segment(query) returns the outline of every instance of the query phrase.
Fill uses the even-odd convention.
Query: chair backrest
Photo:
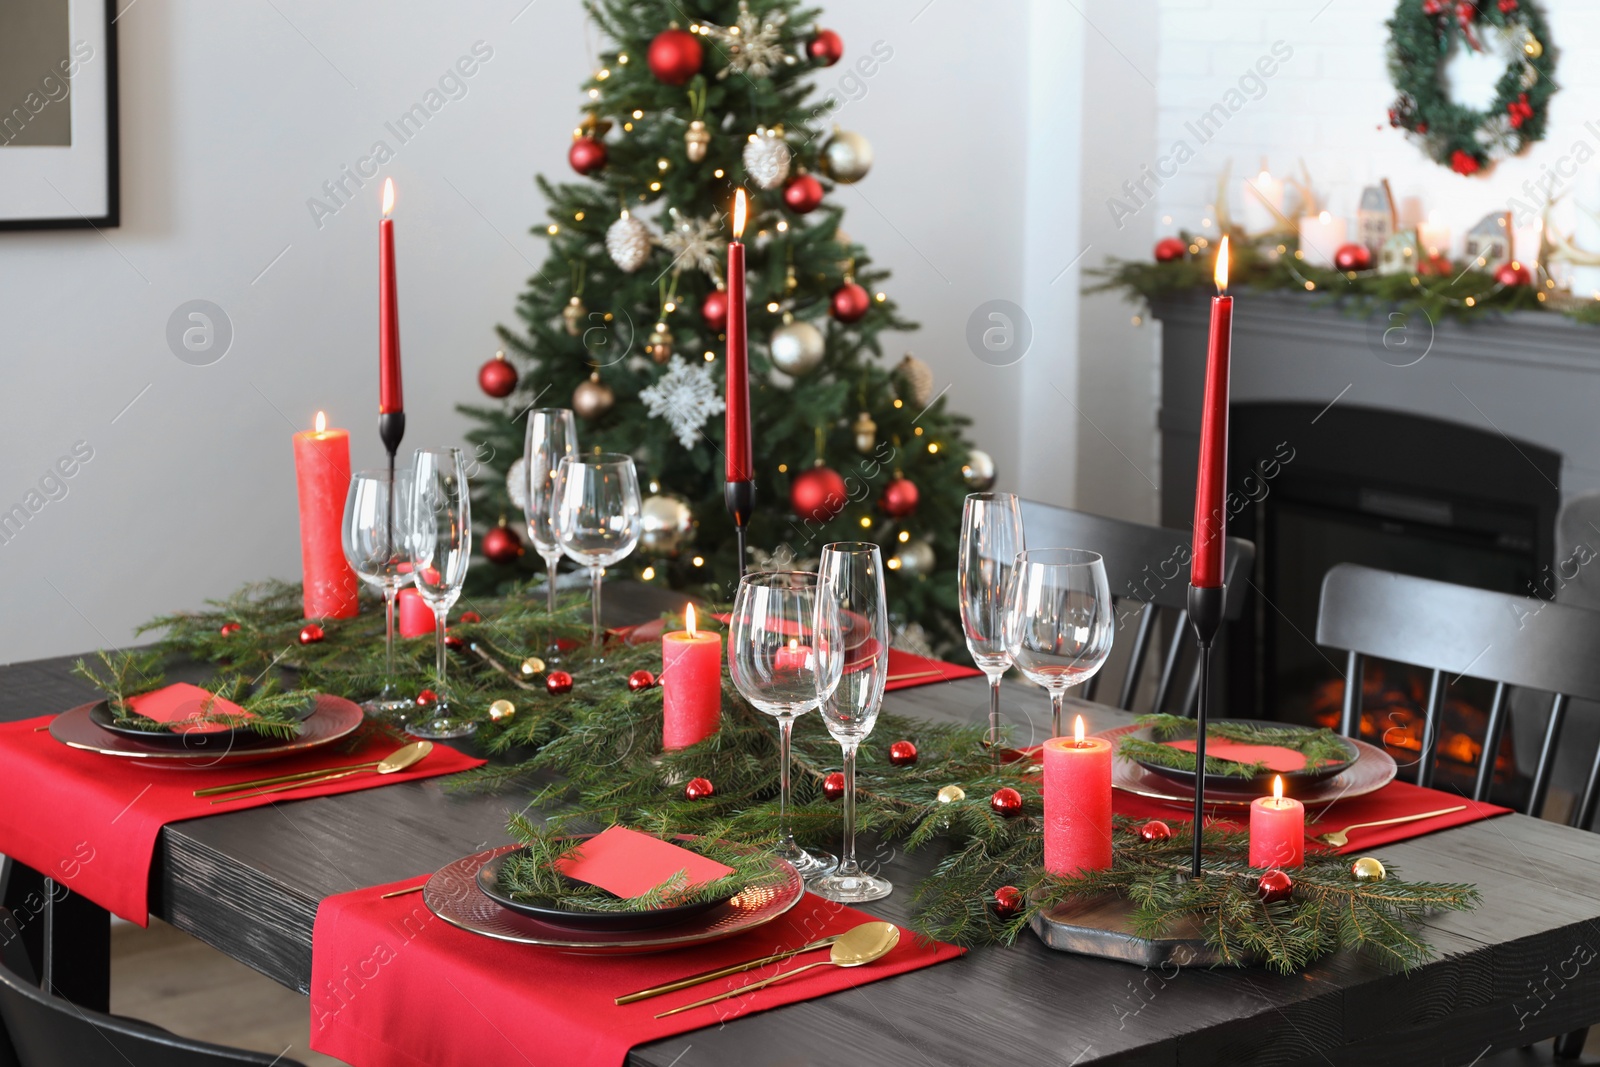
[[[133,1020],[85,1009],[37,988],[11,912],[0,906],[0,1065],[15,1064],[19,1067],[274,1067],[304,1067],[296,1061],[191,1040]]]
[[[1112,597],[1117,603],[1118,629],[1137,615],[1132,649],[1116,704],[1125,709],[1132,709],[1138,683],[1162,612],[1175,613],[1173,634],[1149,710],[1165,711],[1178,687],[1184,649],[1191,644],[1186,638],[1189,561],[1192,536],[1189,531],[1147,525],[1099,516],[1025,499],[1019,503],[1029,547],[1072,547],[1092,550],[1102,555]],[[1226,620],[1238,619],[1249,592],[1242,577],[1250,572],[1255,552],[1252,542],[1230,537],[1226,543],[1224,580],[1227,586],[1224,612]],[[1183,680],[1179,713],[1192,714],[1198,699],[1199,667],[1197,655]],[[1098,675],[1085,686],[1084,697],[1093,700],[1100,680]]]
[[[1466,676],[1495,682],[1473,797],[1485,801],[1493,778],[1494,760],[1505,728],[1510,688],[1516,687],[1553,694],[1551,710],[1526,810],[1538,814],[1545,802],[1551,766],[1570,699],[1600,700],[1600,611],[1388,572],[1352,564],[1339,564],[1324,576],[1316,642],[1348,653],[1341,731],[1350,737],[1359,734],[1364,658],[1377,657],[1428,668],[1431,676],[1417,783],[1428,786],[1433,782],[1446,679]],[[1600,795],[1600,757],[1598,753],[1580,802],[1573,810],[1573,825],[1588,825]]]

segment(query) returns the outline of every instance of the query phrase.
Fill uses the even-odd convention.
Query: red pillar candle
[[[351,473],[348,431],[341,429],[326,429],[326,414],[317,412],[315,430],[296,433],[293,438],[299,505],[303,583],[303,613],[306,618],[349,618],[358,614],[357,577],[343,555],[341,535],[345,500],[350,487]]]
[[[398,618],[397,629],[402,637],[418,637],[432,634],[435,629],[435,613],[413,586],[399,590],[397,600]]]
[[[386,179],[383,194],[383,217],[380,222],[379,269],[379,296],[380,414],[398,413],[404,410],[400,360],[400,340],[395,259],[394,224],[390,215],[394,202],[394,189],[392,179]]]
[[[1224,237],[1219,248],[1214,277],[1220,293],[1212,301],[1194,512],[1191,585],[1211,589],[1223,585],[1229,384],[1233,298],[1226,294],[1229,264],[1229,241]]]
[[[660,679],[664,699],[663,748],[668,751],[690,747],[719,731],[722,684],[722,656],[720,635],[714,632],[701,633],[696,629],[693,605],[685,611],[686,630],[664,633],[662,640],[663,663]]]
[[[1295,799],[1282,797],[1282,776],[1274,778],[1274,792],[1272,797],[1260,797],[1252,802],[1250,814],[1249,861],[1253,868],[1289,868],[1302,866],[1304,858],[1304,805]]]
[[[726,352],[725,477],[727,482],[746,482],[753,480],[753,458],[751,434],[748,371],[744,245],[741,240],[746,220],[745,192],[741,187],[736,193],[734,208],[734,239],[728,247],[726,334]]]
[[[1057,877],[1074,877],[1080,872],[1108,869],[1112,862],[1112,745],[1105,738],[1085,738],[1082,716],[1075,719],[1074,738],[1052,738],[1043,744],[1044,860],[1046,872]]]

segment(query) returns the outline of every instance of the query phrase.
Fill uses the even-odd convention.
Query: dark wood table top
[[[1383,859],[1413,878],[1476,883],[1484,897],[1479,910],[1430,918],[1424,932],[1440,955],[1435,961],[1403,977],[1355,955],[1340,953],[1291,978],[1256,970],[1161,972],[1051,951],[1027,934],[1012,948],[980,948],[960,959],[850,991],[744,1018],[637,1048],[628,1062],[659,1067],[711,1064],[1296,1064],[1469,1064],[1487,1050],[1527,1044],[1600,1020],[1600,836],[1512,814],[1382,848]],[[457,797],[432,780],[206,817],[167,826],[159,839],[151,897],[152,913],[292,988],[308,990],[313,919],[320,900],[331,894],[430,872],[462,855],[505,840],[507,815],[523,805],[517,795]],[[0,721],[58,711],[92,698],[61,658],[0,667]],[[978,722],[987,714],[985,681],[978,678],[890,693],[885,706],[901,714]],[[910,892],[937,858],[931,853],[882,857],[896,894],[866,910],[904,924]],[[1009,681],[1004,690],[1005,715],[1026,736],[1049,717],[1042,691]],[[1076,707],[1097,730],[1126,720],[1114,709],[1080,702]],[[616,616],[654,617],[660,605],[640,596],[615,607]]]

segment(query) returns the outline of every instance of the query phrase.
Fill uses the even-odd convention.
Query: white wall
[[[16,660],[124,643],[141,620],[228,593],[250,578],[299,576],[295,492],[289,436],[321,408],[353,433],[357,466],[380,459],[375,423],[375,184],[318,228],[306,204],[481,39],[494,54],[384,170],[397,181],[409,442],[456,441],[464,428],[452,405],[477,398],[475,368],[494,350],[493,324],[513,320],[513,302],[545,250],[526,230],[543,216],[532,173],[561,176],[595,37],[574,0],[460,0],[447,6],[277,0],[272,4],[139,0],[119,5],[124,225],[104,233],[0,234],[0,365],[6,400],[0,424],[0,511],[22,501],[50,466],[82,439],[94,456],[0,553],[0,660]],[[961,339],[969,310],[984,297],[1021,294],[1025,70],[1016,53],[1024,0],[989,6],[981,24],[956,4],[900,0],[830,9],[851,60],[880,38],[896,51],[839,120],[873,140],[878,160],[869,180],[841,192],[850,231],[896,272],[894,295],[926,329],[906,344],[930,362],[1010,481],[1017,479],[1016,375],[997,374],[970,355]],[[224,307],[236,333],[230,352],[211,367],[182,364],[165,345],[166,320],[177,305],[201,297]]]

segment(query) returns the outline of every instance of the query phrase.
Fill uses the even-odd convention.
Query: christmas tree
[[[863,180],[873,159],[867,139],[828,122],[835,100],[817,94],[812,78],[842,57],[844,43],[793,0],[593,0],[586,9],[613,44],[584,88],[586,103],[568,158],[584,182],[537,181],[548,199],[548,257],[518,302],[521,329],[500,328],[507,355],[483,366],[479,385],[505,405],[461,407],[481,423],[469,435],[489,467],[503,474],[522,453],[522,411],[532,406],[572,406],[582,449],[631,453],[645,491],[645,530],[639,549],[615,571],[721,600],[731,599],[739,571],[723,493],[724,274],[735,190],[743,186],[752,201],[746,230],[751,392],[757,508],[750,530],[751,567],[811,567],[825,542],[875,540],[887,558],[889,594],[903,645],[959,646],[954,568],[964,494],[993,480],[992,462],[967,444],[925,364],[909,355],[890,367],[884,357],[885,333],[912,330],[885,289],[887,276],[840,227],[842,210],[827,199],[835,184]],[[543,565],[532,552],[517,555],[521,510],[501,479],[479,478],[474,509],[493,527],[502,515],[513,520],[483,544],[494,566],[476,568],[478,580],[503,584]]]

